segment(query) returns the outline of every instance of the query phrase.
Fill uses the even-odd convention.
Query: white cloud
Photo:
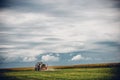
[[[1,15],[0,16],[2,20],[2,23],[9,25],[13,25],[17,27],[21,26],[22,27],[21,25],[25,25],[23,26],[24,28],[26,24],[35,23],[36,25],[36,22],[39,22],[37,21],[42,22],[43,22],[43,23],[47,21],[48,19],[48,21],[54,19],[54,17],[51,17],[47,15],[40,13],[31,13],[25,12],[27,13],[23,12],[19,12],[7,10],[6,11],[0,12]]]
[[[77,56],[73,56],[72,60],[71,58],[72,61],[77,61],[85,59],[84,58],[84,57],[80,55],[75,55]]]
[[[3,62],[17,62],[15,61],[22,62],[31,62],[37,60],[37,58],[35,57],[37,57],[44,53],[42,50],[34,49],[8,49],[10,50],[5,50],[7,51],[3,54],[0,55],[4,58]]]
[[[59,57],[50,55],[43,55],[41,59],[42,59],[42,61],[50,62],[54,62],[59,61]]]
[[[23,62],[29,62],[36,61],[38,59],[34,57],[24,57],[23,60]]]
[[[15,48],[15,46],[11,45],[0,45],[0,48]]]
[[[86,60],[91,60],[93,59],[89,57],[85,57],[79,54],[80,55],[77,55],[73,56],[71,60],[73,61]]]

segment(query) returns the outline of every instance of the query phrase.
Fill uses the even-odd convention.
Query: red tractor
[[[47,70],[48,65],[47,67],[47,65],[42,63],[43,62],[37,62],[35,66],[35,71],[42,71]]]

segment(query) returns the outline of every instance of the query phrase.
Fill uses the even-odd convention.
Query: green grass
[[[58,69],[51,71],[41,71],[41,72],[30,70],[20,70],[4,71],[0,72],[0,80],[119,80],[118,77],[120,73],[120,70],[117,68],[78,68],[76,69]]]

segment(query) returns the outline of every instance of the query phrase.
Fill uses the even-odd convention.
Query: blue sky
[[[34,64],[38,61],[42,61],[48,64],[49,65],[65,65],[78,64],[103,63],[120,62],[120,25],[120,15],[119,17],[120,11],[120,1],[118,0],[12,0],[6,1],[8,0],[2,0],[2,3],[0,3],[0,58],[0,66],[1,68],[12,67],[21,67],[34,66]]]

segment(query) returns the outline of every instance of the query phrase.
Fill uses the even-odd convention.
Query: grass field
[[[7,70],[1,70],[0,73],[0,80],[120,80],[119,78],[120,72],[120,71],[119,67],[110,67],[106,68],[108,67],[102,68],[90,68],[86,67],[88,68],[73,68],[69,69],[71,68],[67,69],[49,69],[46,71],[42,71],[40,72],[32,70],[34,69],[28,68],[29,69],[25,68],[27,69],[23,68],[25,69],[20,68],[22,69],[19,68],[18,70],[15,69],[11,70],[13,69],[9,70],[11,69]]]

